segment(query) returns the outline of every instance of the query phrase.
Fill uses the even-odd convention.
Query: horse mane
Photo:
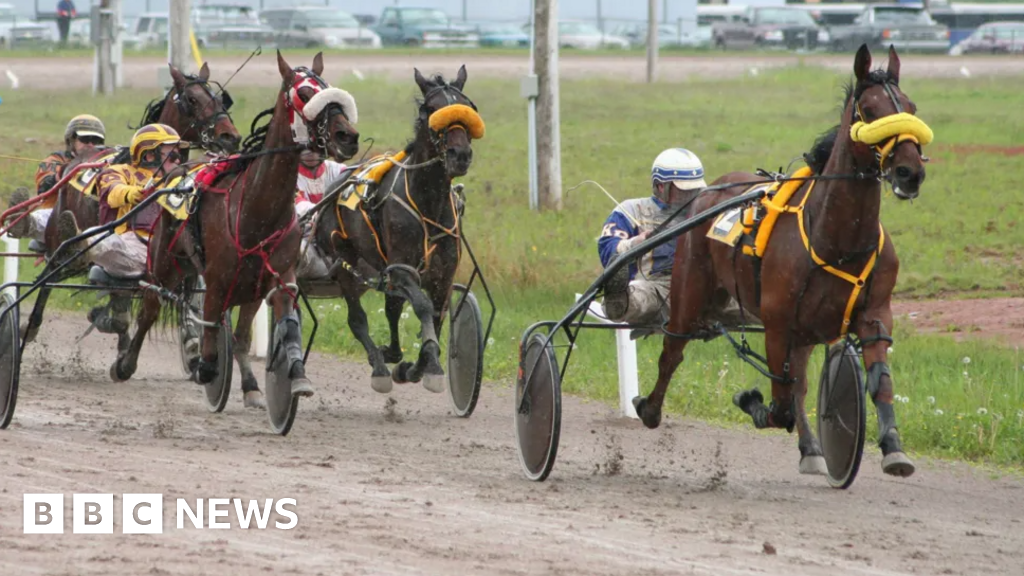
[[[249,134],[242,143],[242,154],[246,155],[262,151],[265,147],[265,143],[270,127],[270,119],[272,118],[275,108],[271,107],[258,114],[252,121]],[[266,122],[261,126],[256,125],[266,117]]]
[[[803,159],[814,174],[821,174],[829,160],[839,134],[840,125],[837,124],[818,136],[807,153],[803,154]],[[870,72],[867,78],[858,85],[852,80],[848,80],[842,85],[843,97],[840,107],[840,113],[844,112],[851,99],[859,98],[863,91],[872,86],[888,83],[898,84],[886,70],[877,69]]]
[[[410,140],[406,148],[406,153],[411,153],[416,137],[427,124],[430,118],[424,116],[423,111],[423,107],[426,99],[418,96],[413,99],[417,107],[417,116],[414,122],[414,138]],[[428,79],[437,86],[446,86],[449,84],[444,78],[442,74],[438,73]]]

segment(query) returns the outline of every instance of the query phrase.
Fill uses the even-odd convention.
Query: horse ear
[[[889,76],[895,84],[899,84],[900,64],[900,60],[893,45],[889,45],[888,66],[887,72]]]
[[[183,89],[186,83],[186,79],[182,73],[173,65],[169,64],[170,73],[175,86],[179,90]]]
[[[463,90],[465,83],[467,79],[467,72],[464,63],[460,68],[458,72],[456,80],[451,84],[460,90]]]
[[[277,56],[279,71],[283,80],[290,86],[293,82],[295,73],[291,66],[284,60],[279,50],[277,52]]]
[[[209,80],[210,74],[208,63],[204,62],[202,67],[199,73],[199,77],[203,82],[207,82]]]
[[[859,82],[866,80],[869,76],[871,63],[871,54],[866,44],[862,44],[859,50],[857,51],[854,64],[854,70],[855,76]]]
[[[418,68],[414,68],[414,78],[421,91],[425,95],[431,89],[432,85],[430,81],[423,77]]]
[[[312,70],[317,76],[321,76],[323,72],[324,67],[322,55],[322,52],[318,52],[314,57]]]

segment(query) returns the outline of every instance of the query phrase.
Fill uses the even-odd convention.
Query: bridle
[[[425,162],[416,166],[421,167],[441,161],[446,171],[448,170],[447,159],[447,135],[450,130],[455,129],[466,131],[466,127],[458,123],[452,123],[438,130],[432,129],[428,124],[426,128],[431,146],[437,155],[431,157]],[[460,104],[460,97],[474,112],[478,112],[477,105],[457,87],[447,83],[433,87],[425,93],[420,113],[427,112],[427,103],[438,93],[444,96],[446,104],[427,115],[435,113],[449,106]]]
[[[296,74],[296,79],[293,84],[283,95],[287,107],[291,113],[290,122],[292,129],[293,138],[302,148],[327,153],[327,149],[331,139],[328,130],[329,121],[332,116],[331,110],[335,110],[339,113],[348,121],[352,121],[342,105],[336,102],[329,102],[317,116],[311,119],[307,118],[304,112],[304,107],[310,102],[303,102],[299,94],[300,88],[312,88],[315,95],[332,87],[313,71],[305,67],[299,67],[294,70]],[[300,118],[304,126],[300,127],[296,121],[296,117]],[[313,133],[311,139],[309,133],[310,126]]]
[[[905,141],[910,141],[914,143],[924,162],[928,160],[922,153],[922,145],[930,142],[932,137],[930,128],[915,116],[906,112],[896,93],[898,86],[893,80],[888,78],[869,87],[881,86],[896,111],[871,122],[866,121],[859,102],[866,88],[854,99],[851,120],[851,139],[856,143],[870,146],[874,153],[874,161],[870,175],[880,181],[891,179],[886,164],[893,160],[897,145]]]
[[[206,149],[218,148],[215,132],[216,125],[223,119],[233,121],[228,111],[234,102],[230,95],[219,83],[218,85],[220,97],[212,91],[209,81],[205,81],[193,76],[186,76],[188,82],[179,89],[176,85],[172,90],[172,100],[178,109],[179,115],[193,119],[183,133],[199,125],[199,134],[201,146]],[[214,107],[214,113],[206,118],[202,118],[193,99],[188,96],[187,91],[194,86],[199,86],[208,96]],[[211,106],[208,104],[200,111],[204,112]]]

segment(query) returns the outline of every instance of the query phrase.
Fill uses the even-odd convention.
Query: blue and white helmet
[[[704,170],[701,160],[692,152],[683,148],[671,148],[663,151],[655,159],[652,166],[652,182],[657,183],[672,182],[676,188],[683,190],[704,189],[707,185],[704,178]]]

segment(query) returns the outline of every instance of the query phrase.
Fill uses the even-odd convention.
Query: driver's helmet
[[[80,137],[90,137],[99,138],[102,144],[105,140],[105,127],[101,120],[94,116],[86,114],[82,114],[74,117],[69,122],[66,127],[64,138],[66,146],[70,149],[74,140]]]
[[[704,170],[701,160],[692,152],[683,148],[669,148],[660,153],[653,162],[651,176],[652,182],[658,184],[670,182],[677,188],[684,191],[701,189],[707,186],[704,176]],[[663,201],[670,202],[670,198],[658,198]],[[662,193],[655,192],[659,197]]]
[[[137,130],[131,141],[130,148],[131,161],[133,165],[151,168],[158,166],[163,163],[161,159],[154,160],[155,165],[151,166],[143,163],[143,156],[147,152],[159,149],[162,145],[171,144],[181,144],[180,136],[172,127],[158,123],[144,126]]]

